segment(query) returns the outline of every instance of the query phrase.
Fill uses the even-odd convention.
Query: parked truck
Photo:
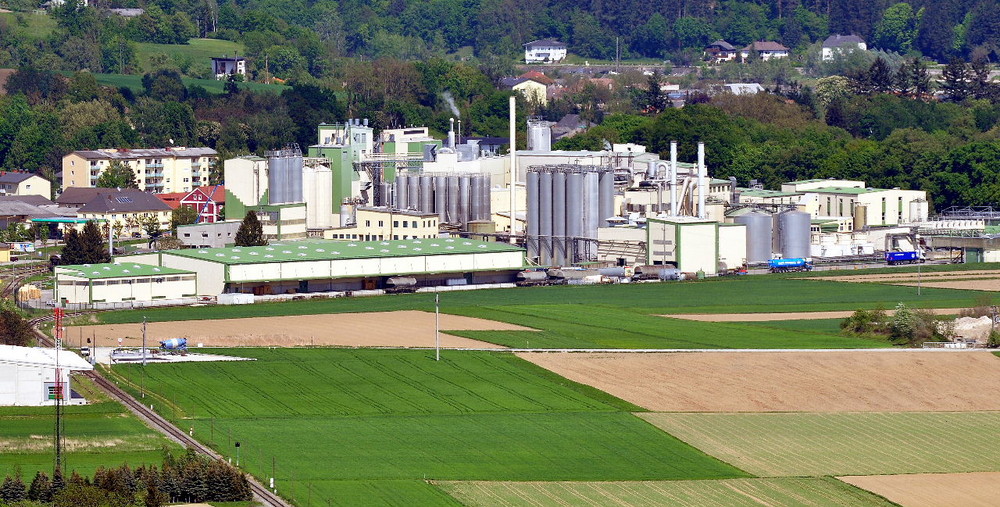
[[[813,268],[813,263],[811,259],[805,258],[785,258],[783,259],[771,259],[768,263],[770,272],[772,273],[800,271],[811,271]]]
[[[906,264],[923,263],[925,262],[925,258],[921,251],[894,251],[894,252],[885,252],[885,260],[887,264],[891,265]]]

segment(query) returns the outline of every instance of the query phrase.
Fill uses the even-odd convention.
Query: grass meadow
[[[832,478],[750,478],[703,481],[603,482],[437,482],[434,483],[468,506],[514,505],[540,507],[557,507],[569,504],[595,507],[608,505],[611,498],[618,505],[668,505],[674,507],[758,507],[762,505],[792,505],[804,507],[887,506],[896,505],[883,498]]]
[[[235,458],[235,442],[241,442],[241,465],[262,479],[270,477],[273,469],[280,490],[298,504],[308,504],[310,497],[348,505],[350,498],[384,498],[386,504],[448,504],[433,500],[441,493],[424,480],[649,480],[734,478],[748,475],[697,450],[631,414],[635,406],[588,387],[575,384],[506,353],[449,352],[436,362],[432,352],[415,350],[329,349],[249,349],[226,352],[258,358],[251,362],[157,364],[146,366],[116,366],[113,373],[134,390],[140,382],[156,395],[145,398],[163,413],[220,451]]]
[[[772,413],[742,414],[650,413],[640,414],[642,418],[713,456],[758,476],[880,475],[889,474],[1000,471],[1000,446],[996,445],[1000,432],[996,422],[1000,412],[925,413],[877,413]]]
[[[245,53],[243,45],[236,42],[219,39],[210,39],[194,38],[189,40],[188,44],[170,44],[136,43],[136,55],[143,72],[150,72],[153,68],[150,61],[153,56],[157,54],[166,55],[170,61],[176,62],[183,59],[189,60],[193,66],[197,66],[210,72],[211,68],[211,58],[227,56],[234,57]]]
[[[161,464],[163,447],[177,448],[175,444],[146,426],[121,405],[106,398],[85,379],[74,380],[73,388],[94,402],[88,405],[64,407],[64,429],[66,452],[64,460],[65,470],[90,475],[99,466],[112,466],[127,462],[131,465]],[[39,469],[51,476],[54,463],[54,407],[0,407],[0,479],[19,468],[26,481],[30,481]]]

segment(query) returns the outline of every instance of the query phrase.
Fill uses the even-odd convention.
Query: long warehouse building
[[[120,261],[159,265],[163,267],[197,272],[198,294],[207,295],[226,293],[282,294],[309,292],[385,289],[388,278],[403,275],[415,278],[419,286],[439,286],[510,282],[524,266],[524,250],[508,244],[455,238],[434,238],[388,241],[350,242],[346,241],[312,240],[276,243],[268,246],[173,250],[130,256]]]

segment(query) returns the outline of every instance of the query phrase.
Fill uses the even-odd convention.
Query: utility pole
[[[439,300],[439,294],[435,292],[435,334],[436,356],[436,361],[440,361],[440,323]]]

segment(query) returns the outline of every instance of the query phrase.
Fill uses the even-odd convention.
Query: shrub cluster
[[[892,316],[888,316],[883,308],[877,308],[873,310],[858,310],[839,324],[845,334],[864,336],[883,336],[892,343],[901,346],[918,346],[926,341],[933,341],[946,339],[946,333],[942,331],[934,314],[926,310],[908,308],[900,302]]]
[[[12,478],[9,474],[0,486],[0,505],[51,505],[55,507],[97,507],[101,506],[122,507],[158,507],[174,502],[194,503],[246,501],[253,498],[245,473],[225,462],[201,456],[189,448],[183,455],[176,457],[166,450],[162,468],[142,466],[134,469],[125,464],[116,468],[97,468],[92,479],[81,476],[74,471],[67,481],[57,469],[53,479],[39,470],[28,487],[23,481],[19,470]]]

